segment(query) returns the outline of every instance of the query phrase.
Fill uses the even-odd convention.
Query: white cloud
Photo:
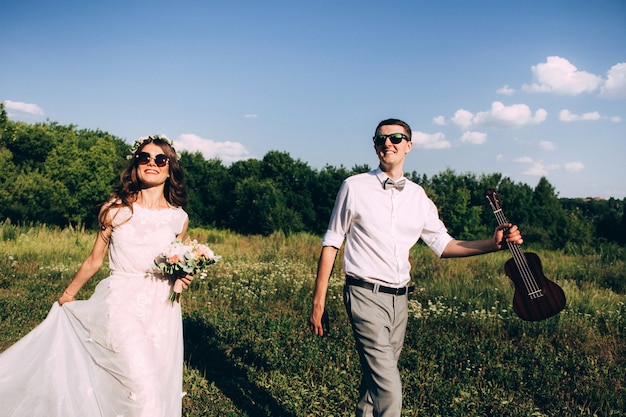
[[[426,149],[442,149],[452,147],[449,141],[445,139],[445,135],[441,133],[428,134],[421,132],[413,132],[412,136],[412,140],[415,146]]]
[[[583,170],[584,168],[584,164],[580,162],[571,162],[565,164],[565,170],[569,172],[578,172]]]
[[[514,94],[515,93],[515,89],[512,88],[507,85],[506,85],[496,90],[497,95],[498,94],[505,95],[509,96]]]
[[[626,62],[614,65],[607,73],[607,78],[601,88],[601,96],[612,99],[626,98]]]
[[[617,123],[622,121],[621,117],[617,116],[612,116],[608,119],[612,122]]]
[[[567,95],[577,95],[583,93],[590,93],[597,89],[603,82],[601,77],[585,71],[580,71],[572,64],[567,59],[556,56],[549,56],[545,63],[541,63],[531,67],[533,75],[533,83],[529,85],[526,84],[522,86],[522,90],[530,92],[546,92]]]
[[[217,158],[221,160],[225,163],[229,163],[250,158],[248,150],[241,143],[228,141],[220,142],[202,138],[193,134],[181,134],[174,144],[178,151],[185,150],[191,152],[201,152],[205,159],[210,159]]]
[[[553,143],[555,142],[547,141],[540,141],[539,143],[539,147],[543,150],[549,150],[547,151],[556,150],[557,146]]]
[[[437,125],[443,126],[446,124],[445,119],[445,117],[440,115],[441,116],[434,117],[433,119],[433,123]]]
[[[557,164],[545,165],[540,162],[533,162],[532,165],[523,172],[524,175],[537,176],[547,176],[549,172],[560,169],[560,166]]]
[[[485,133],[473,131],[465,131],[461,137],[461,141],[465,143],[466,142],[468,142],[474,144],[480,144],[485,143],[487,139],[487,135]]]
[[[535,162],[528,168],[522,173],[526,175],[537,176],[546,176],[548,173],[548,171],[543,164],[539,162]]]
[[[28,103],[11,101],[12,100],[4,100],[4,107],[8,117],[11,118],[17,117],[32,116],[43,116],[44,114],[43,110],[37,105]]]
[[[530,164],[530,166],[523,171],[523,175],[538,176],[547,176],[550,171],[559,170],[560,166],[557,164],[552,164],[546,165],[542,162],[538,161],[534,161],[532,158],[524,156],[514,159],[515,162],[526,164]]]
[[[538,109],[534,115],[528,106],[524,104],[514,104],[510,106],[505,106],[502,102],[494,101],[489,111],[484,111],[474,114],[464,109],[457,110],[452,118],[452,122],[464,129],[474,127],[515,128],[530,124],[537,124],[546,120],[547,116],[547,112],[543,109]]]
[[[572,113],[566,109],[562,109],[559,115],[559,120],[564,122],[585,121],[591,121],[598,120],[602,118],[600,114],[596,111],[592,112],[588,112],[580,115]]]
[[[244,114],[243,118],[257,118],[259,117],[258,114],[248,113],[249,114]]]
[[[536,161],[531,158],[526,156],[515,158],[514,162],[530,165],[523,172],[524,175],[537,176],[547,176],[550,171],[560,170],[561,166],[558,164],[547,164],[547,165],[540,161]],[[569,162],[564,165],[564,169],[569,172],[578,172],[584,169],[584,164],[580,162]],[[550,143],[549,141],[544,143]]]
[[[473,119],[474,115],[469,111],[462,109],[458,109],[455,113],[452,119],[452,122],[462,128],[468,128],[473,125]]]
[[[580,116],[582,120],[586,121],[590,121],[599,120],[601,117],[599,112],[595,111],[594,112],[590,112],[584,113],[581,115]]]

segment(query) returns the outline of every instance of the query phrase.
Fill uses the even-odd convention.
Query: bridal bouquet
[[[173,291],[170,297],[170,301],[179,301],[181,292],[183,288],[180,279],[188,275],[200,275],[201,278],[206,275],[206,269],[211,265],[217,262],[221,257],[214,254],[212,250],[206,245],[198,243],[197,240],[186,239],[184,243],[180,239],[176,239],[160,254],[155,258],[154,263],[155,267],[165,275],[174,280]]]

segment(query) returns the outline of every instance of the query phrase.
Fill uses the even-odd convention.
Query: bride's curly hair
[[[147,144],[152,143],[160,147],[168,159],[168,164],[169,176],[166,181],[164,187],[164,194],[165,198],[169,204],[175,207],[185,208],[187,205],[187,193],[184,181],[184,173],[177,154],[170,141],[165,136],[149,136],[146,138],[140,138],[132,148],[133,153],[129,157],[129,162],[120,175],[120,184],[112,193],[110,200],[103,204],[103,206],[98,217],[100,228],[104,230],[112,227],[112,219],[109,218],[109,214],[112,209],[127,207],[133,212],[132,203],[136,201],[138,194],[142,190],[143,185],[138,176],[136,156]]]

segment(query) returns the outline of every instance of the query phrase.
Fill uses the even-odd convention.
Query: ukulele
[[[512,243],[506,243],[513,257],[505,263],[505,274],[513,281],[515,288],[513,303],[514,312],[522,319],[528,321],[539,321],[556,315],[565,307],[566,299],[563,290],[556,284],[544,276],[540,259],[536,254],[528,252],[522,252],[518,244]],[[485,195],[500,226],[508,223],[499,202],[495,189],[488,189]]]

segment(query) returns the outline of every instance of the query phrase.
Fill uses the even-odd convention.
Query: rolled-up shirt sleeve
[[[447,229],[443,222],[439,219],[438,211],[434,203],[429,198],[428,201],[429,205],[427,219],[422,230],[420,238],[439,257],[441,257],[446,247],[454,238],[447,232]]]

